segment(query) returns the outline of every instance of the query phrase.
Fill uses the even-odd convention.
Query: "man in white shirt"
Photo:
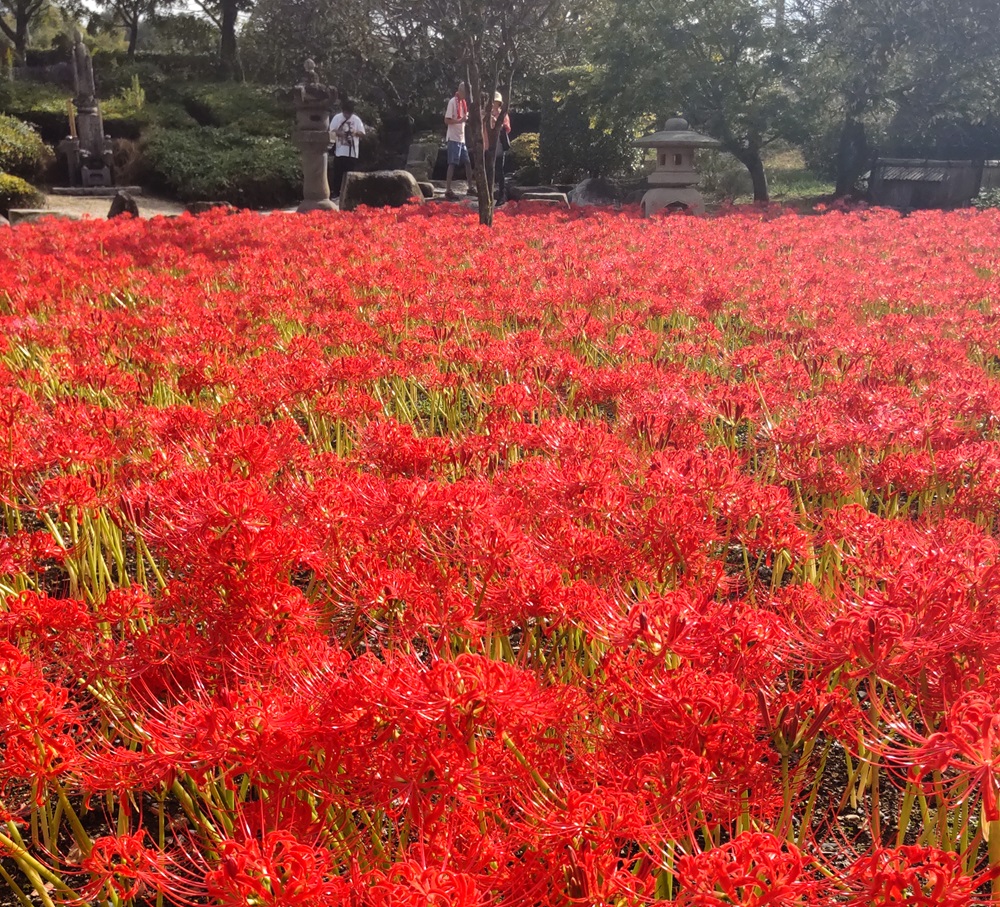
[[[469,117],[466,84],[460,82],[455,95],[448,103],[445,115],[448,165],[446,179],[446,190],[445,197],[449,200],[457,200],[458,196],[452,189],[452,182],[455,168],[459,163],[464,164],[469,188],[468,195],[475,195],[475,189],[472,177],[471,161],[465,141],[465,127]]]
[[[356,169],[359,155],[360,136],[365,135],[365,125],[354,112],[353,101],[344,98],[341,105],[341,112],[335,115],[330,124],[331,141],[334,146],[334,159],[332,191],[334,199],[340,196],[344,177],[347,173]]]

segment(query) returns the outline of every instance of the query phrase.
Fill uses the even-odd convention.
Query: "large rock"
[[[110,219],[127,214],[135,217],[139,217],[139,211],[137,203],[133,196],[128,191],[118,191],[113,199],[107,217]]]
[[[591,178],[581,181],[568,195],[568,200],[571,205],[584,207],[591,206],[613,206],[619,202],[619,194],[617,188],[606,180],[599,178]]]
[[[351,211],[362,205],[373,207],[400,207],[412,201],[423,204],[424,196],[417,181],[412,174],[404,170],[366,172],[349,172],[345,178],[340,197],[340,211]]]

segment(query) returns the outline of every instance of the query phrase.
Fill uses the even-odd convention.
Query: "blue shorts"
[[[447,141],[447,162],[450,167],[461,163],[466,164],[470,164],[470,159],[467,147],[465,143],[454,141]]]

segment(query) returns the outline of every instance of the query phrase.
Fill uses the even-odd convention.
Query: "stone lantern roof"
[[[633,142],[638,147],[653,147],[670,146],[692,148],[711,148],[718,147],[721,143],[716,139],[702,135],[690,129],[688,121],[680,117],[675,117],[667,120],[663,130],[643,137]]]

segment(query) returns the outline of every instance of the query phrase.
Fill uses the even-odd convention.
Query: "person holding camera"
[[[347,173],[356,170],[359,156],[360,138],[366,131],[363,123],[354,111],[354,106],[351,100],[344,98],[341,105],[341,112],[335,115],[330,124],[330,133],[334,151],[332,197],[337,199],[341,193],[343,180]]]

